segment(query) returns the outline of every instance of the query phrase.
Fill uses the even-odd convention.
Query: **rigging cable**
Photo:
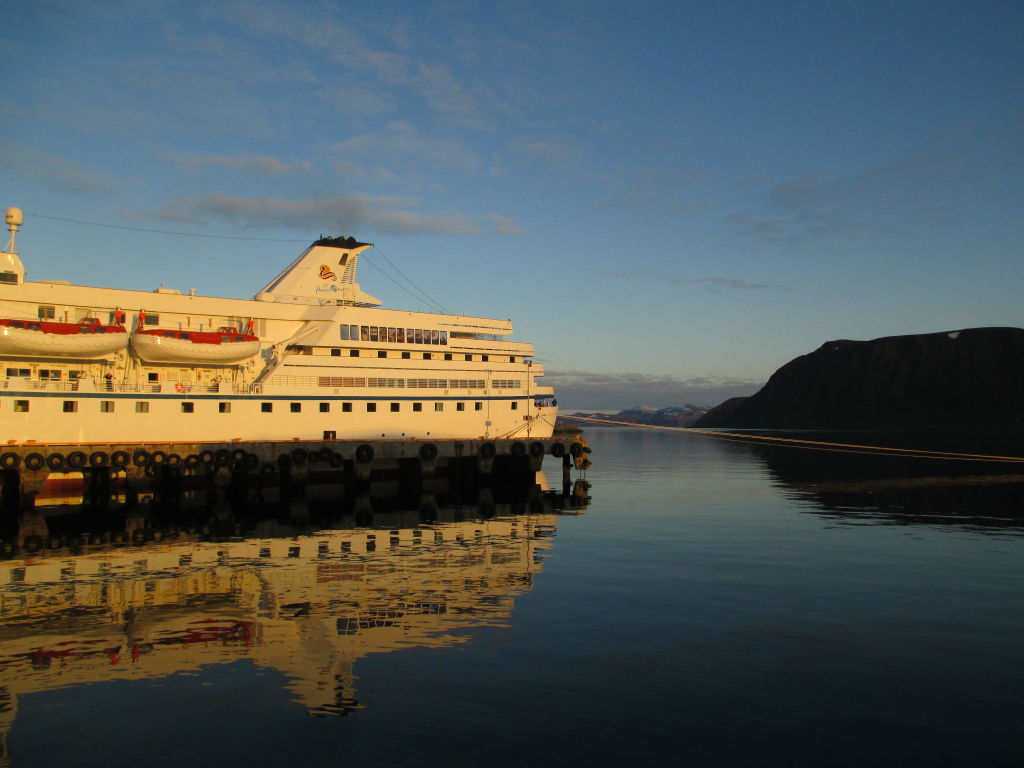
[[[26,215],[38,218],[65,223],[71,223],[122,230],[167,235],[202,238],[285,243],[306,243],[308,240],[269,238],[186,232],[153,229],[126,225],[122,225],[89,221],[65,217],[59,217],[36,213],[26,212]]]
[[[404,279],[428,302],[439,310],[443,314],[448,314],[447,310],[440,303],[435,300],[415,283],[396,266],[385,253],[381,252],[378,255],[382,258]]]

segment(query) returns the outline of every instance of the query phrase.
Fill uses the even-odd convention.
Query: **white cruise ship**
[[[79,286],[61,280],[29,281],[14,244],[23,217],[14,207],[6,212],[12,239],[0,259],[0,437],[10,444],[37,443],[290,440],[551,437],[557,411],[553,390],[535,383],[544,368],[532,362],[533,345],[504,339],[513,331],[510,321],[385,309],[356,282],[358,258],[370,245],[348,237],[324,238],[315,242],[250,300],[210,297],[163,288],[150,292]]]

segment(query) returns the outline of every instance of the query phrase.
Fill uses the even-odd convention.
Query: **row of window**
[[[336,388],[345,387],[419,388],[456,389],[485,388],[486,380],[446,379],[413,379],[364,377],[337,377],[321,376],[316,378],[319,386]],[[497,379],[491,381],[491,387],[495,389],[519,389],[522,385],[521,380],[509,380]]]
[[[341,340],[355,340],[375,342],[402,343],[437,345],[447,345],[448,341],[447,331],[443,330],[418,329],[389,327],[345,325],[339,325]]]
[[[312,347],[298,345],[287,348],[292,352],[302,354],[312,354]],[[370,357],[373,350],[349,349],[349,357],[361,357],[361,352],[366,351]],[[376,357],[382,359],[388,359],[390,356],[387,350],[377,350]],[[434,353],[425,352],[420,354],[424,360],[434,360]],[[331,356],[337,357],[342,355],[342,350],[338,348],[331,348]],[[411,359],[411,352],[403,351],[399,353],[400,359]],[[455,356],[453,353],[443,353],[443,359],[447,361],[453,360]],[[467,353],[462,356],[465,361],[473,362],[475,355]],[[490,355],[482,354],[478,356],[480,362],[489,362]],[[517,356],[509,356],[509,363],[517,362]]]
[[[79,413],[79,400],[67,400],[62,403],[63,413]],[[99,400],[99,409],[101,413],[115,413],[115,400]],[[28,400],[14,400],[13,405],[14,412],[27,413],[30,407]],[[151,404],[147,401],[136,401],[135,406],[135,413],[149,413]],[[180,403],[181,413],[195,413],[195,402],[186,401]],[[218,402],[218,413],[231,413],[232,402]],[[261,413],[273,413],[275,404],[271,402],[261,402]],[[290,402],[289,413],[301,413],[303,404],[299,402]],[[366,412],[378,412],[378,403],[368,401],[365,405]],[[341,402],[341,412],[348,413],[353,412],[353,404],[349,402]],[[331,413],[330,403],[320,402],[319,413]],[[423,412],[423,402],[411,402],[413,412]],[[434,412],[444,412],[445,402],[433,402]],[[400,412],[402,403],[392,402],[390,406],[390,412]],[[466,402],[455,402],[455,411],[466,411]],[[483,411],[483,402],[474,402],[474,411]],[[511,401],[509,410],[518,410],[519,402]]]

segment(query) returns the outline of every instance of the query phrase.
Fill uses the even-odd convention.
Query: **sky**
[[[1024,6],[1019,2],[714,2],[488,1],[390,2],[108,2],[35,0],[5,12],[0,58],[5,87],[0,116],[0,206],[23,208],[26,222],[16,241],[30,278],[145,290],[165,286],[248,299],[320,234],[351,235],[376,245],[360,263],[359,283],[388,307],[513,319],[516,340],[532,341],[563,406],[582,409],[709,404],[756,391],[778,367],[826,342],[987,326],[1022,326],[1024,275]]]

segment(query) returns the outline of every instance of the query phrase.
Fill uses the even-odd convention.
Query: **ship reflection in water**
[[[156,678],[241,659],[284,673],[294,699],[313,716],[344,715],[360,707],[353,681],[353,664],[362,656],[416,646],[449,646],[470,641],[473,629],[507,625],[517,596],[530,589],[554,534],[559,514],[577,514],[588,504],[588,484],[580,479],[568,495],[543,491],[537,477],[516,484],[473,490],[473,504],[443,488],[405,500],[376,487],[356,497],[282,498],[271,503],[221,504],[200,494],[169,504],[159,499],[115,512],[56,507],[23,514],[17,531],[4,531],[0,578],[0,724],[5,738],[16,716],[18,697],[51,689],[117,679]]]

